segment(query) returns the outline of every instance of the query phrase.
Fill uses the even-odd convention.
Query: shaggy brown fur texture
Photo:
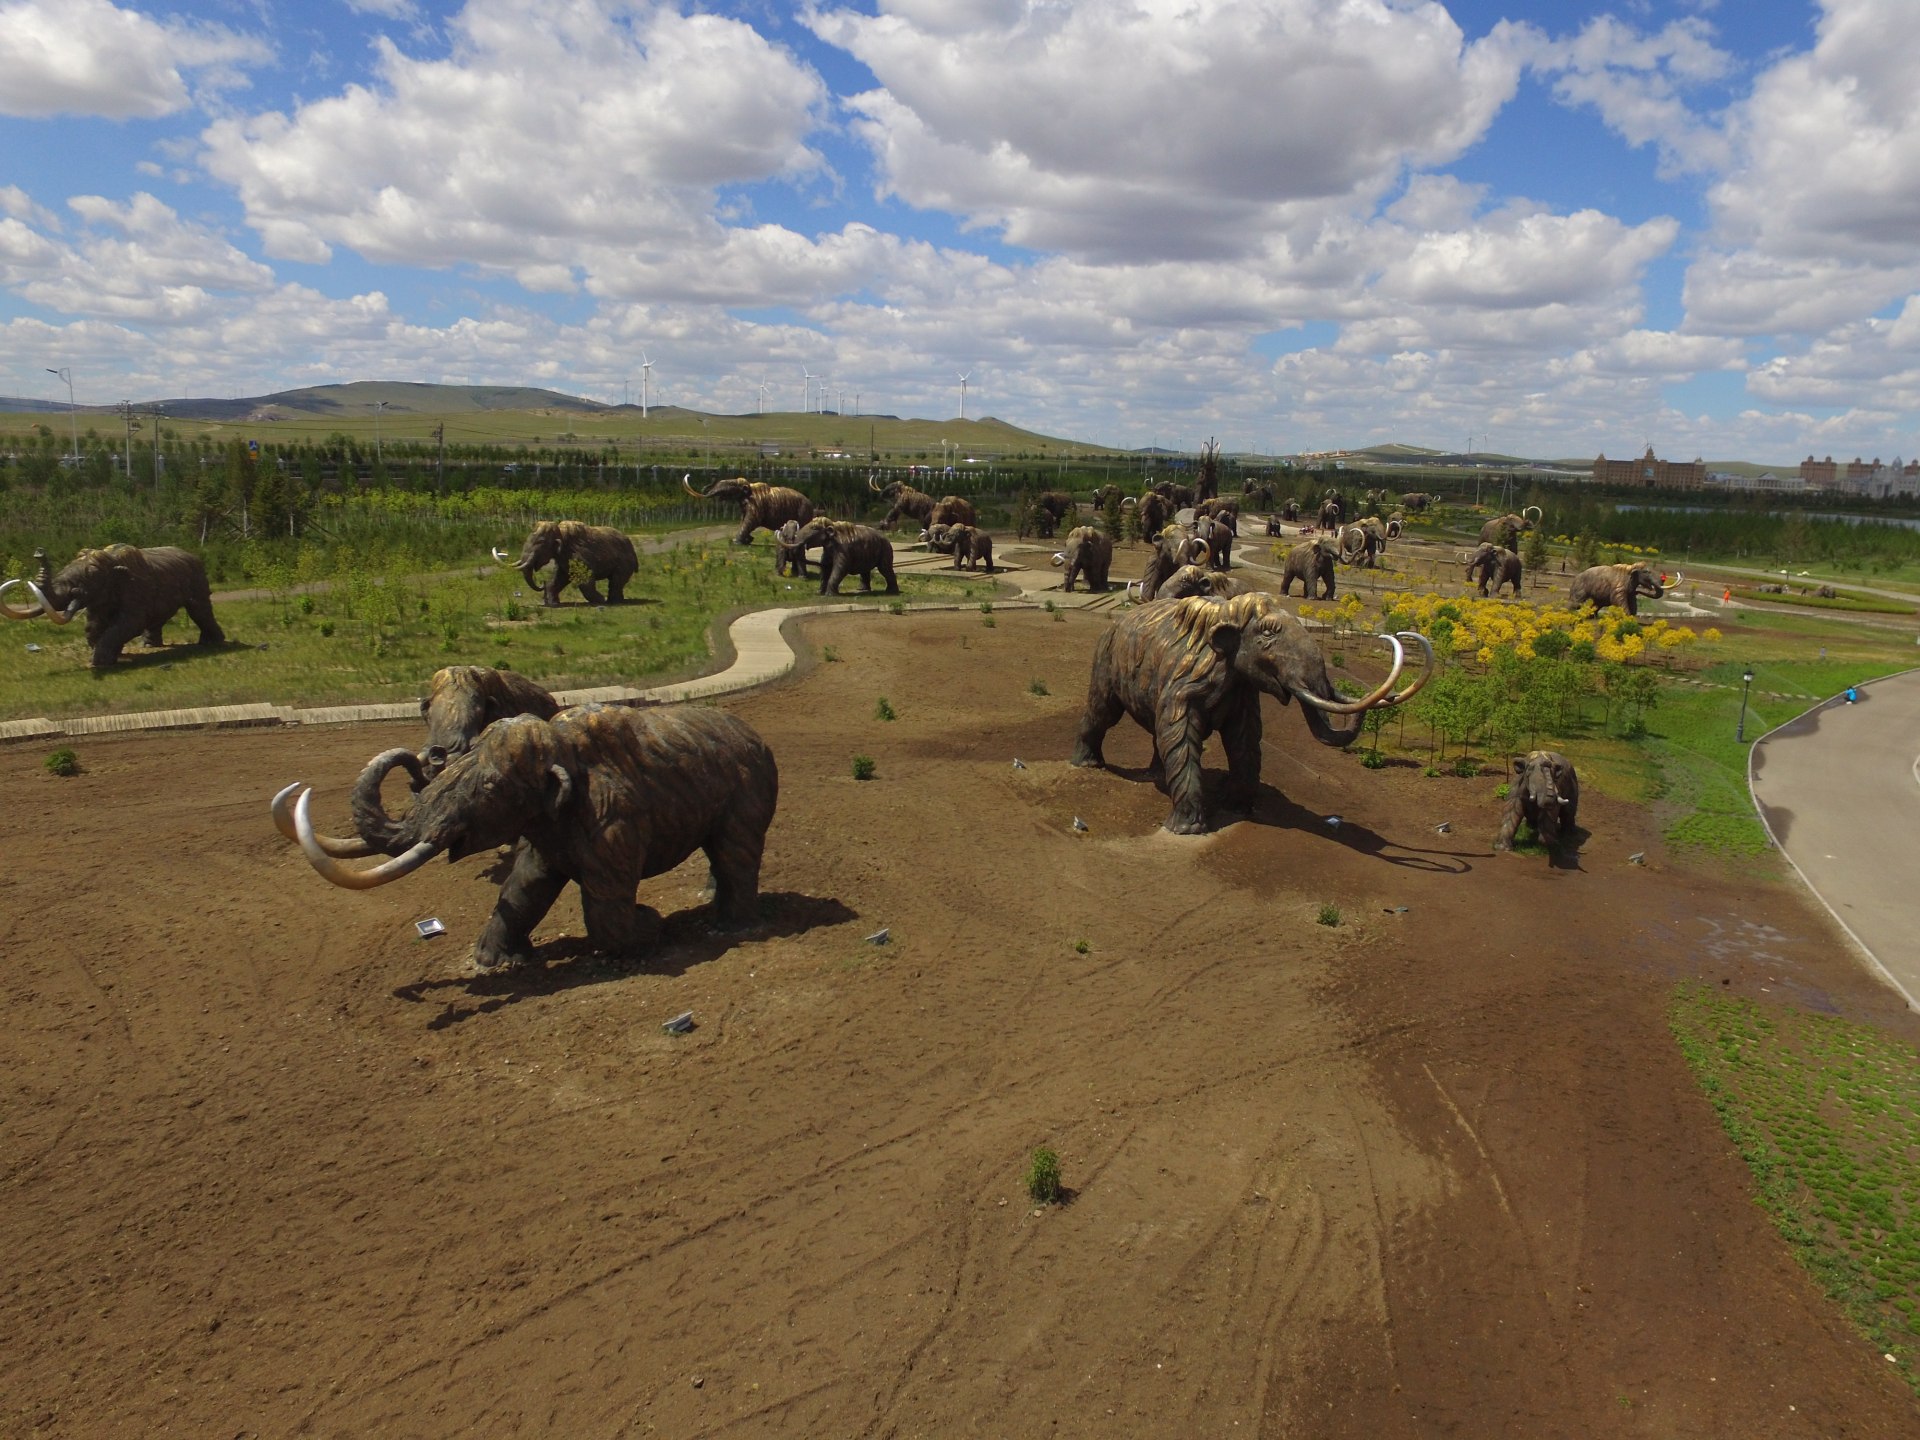
[[[822,551],[820,594],[836,594],[849,573],[860,574],[862,592],[872,591],[872,574],[877,570],[884,577],[886,594],[899,594],[892,546],[888,537],[875,528],[857,523],[816,518],[800,529],[798,540],[805,548],[818,548]]]
[[[1520,595],[1523,575],[1522,561],[1517,553],[1492,544],[1482,543],[1466,562],[1466,578],[1470,581],[1477,579],[1477,593],[1485,598],[1491,592],[1497,595],[1502,586],[1510,585],[1514,596]]]
[[[1577,821],[1579,786],[1574,766],[1562,753],[1537,749],[1514,761],[1507,804],[1494,842],[1495,850],[1510,849],[1519,823],[1524,819],[1532,828],[1538,840],[1550,850],[1558,850],[1571,836]]]
[[[581,594],[589,604],[618,603],[624,599],[624,587],[638,570],[637,555],[632,540],[617,528],[589,525],[575,520],[536,522],[514,567],[520,570],[530,588],[541,588],[535,576],[551,564],[551,574],[543,589],[543,605],[558,606],[563,589],[577,581]],[[608,588],[604,602],[597,587],[603,580]],[[583,568],[587,578],[579,579],[575,573]]]
[[[947,545],[953,556],[953,569],[975,570],[983,561],[987,574],[994,573],[992,536],[987,532],[970,525],[951,525],[944,528]]]
[[[1321,588],[1320,599],[1331,600],[1335,595],[1335,573],[1336,551],[1331,541],[1324,539],[1304,541],[1291,547],[1284,563],[1280,594],[1290,594],[1290,585],[1297,580],[1302,584],[1302,597],[1310,597],[1317,582]]]
[[[1631,563],[1588,567],[1573,578],[1569,592],[1570,606],[1577,611],[1589,602],[1602,609],[1614,606],[1636,616],[1638,597],[1660,598],[1666,592],[1656,575],[1645,563]]]
[[[1102,530],[1092,526],[1080,526],[1068,532],[1063,553],[1063,591],[1072,592],[1078,580],[1084,579],[1089,591],[1106,591],[1109,587],[1109,577],[1114,551],[1112,538]]]
[[[141,548],[125,544],[111,544],[102,548],[81,550],[69,564],[53,575],[45,551],[37,551],[38,569],[36,581],[51,606],[62,617],[84,607],[92,669],[107,669],[115,664],[126,644],[142,634],[151,647],[163,644],[162,626],[184,608],[198,629],[201,645],[222,644],[226,638],[214,615],[204,564],[199,556],[175,547]]]

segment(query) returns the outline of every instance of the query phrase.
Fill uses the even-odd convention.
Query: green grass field
[[[1766,1007],[1701,986],[1686,986],[1675,995],[1669,1022],[1693,1072],[1756,1180],[1756,1198],[1815,1279],[1918,1391],[1914,1358],[1920,1342],[1920,1058],[1911,1047],[1871,1028],[1782,1006]]]
[[[708,633],[715,617],[741,609],[817,603],[817,583],[776,578],[765,536],[751,551],[722,544],[691,544],[644,558],[622,606],[588,607],[569,589],[560,608],[547,610],[515,571],[493,568],[430,576],[362,576],[310,595],[280,588],[267,598],[223,602],[217,612],[230,644],[202,650],[184,613],[167,626],[167,648],[149,652],[139,640],[127,648],[118,667],[95,676],[80,621],[58,628],[44,621],[10,623],[0,637],[0,719],[114,713],[254,702],[305,704],[391,702],[419,696],[435,668],[472,662],[513,668],[554,689],[652,682],[703,666],[709,656]],[[985,581],[908,574],[901,577],[902,600],[954,599],[988,592]],[[859,595],[854,581],[840,598],[884,606],[894,597]]]

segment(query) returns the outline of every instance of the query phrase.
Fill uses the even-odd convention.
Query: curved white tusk
[[[1435,653],[1428,638],[1416,631],[1397,631],[1399,640],[1415,642],[1423,651],[1423,669],[1419,678],[1408,688],[1389,697],[1383,704],[1388,705],[1398,705],[1411,698],[1432,678],[1437,663]]]
[[[508,562],[510,557],[504,552],[497,547],[491,547],[491,553],[496,562],[504,564]]]
[[[1333,702],[1300,689],[1293,692],[1302,703],[1331,714],[1359,714],[1390,701],[1393,686],[1404,665],[1405,657],[1401,641],[1395,636],[1382,634],[1376,637],[1387,641],[1393,649],[1394,661],[1389,674],[1374,691],[1353,701]]]
[[[37,618],[48,612],[43,599],[39,600],[37,609],[17,608],[6,601],[4,597],[7,590],[17,586],[28,585],[32,583],[21,579],[13,579],[0,584],[0,617],[13,620],[29,620]]]
[[[342,865],[323,848],[313,830],[310,815],[311,789],[301,791],[294,809],[295,836],[311,866],[328,881],[343,888],[360,890],[378,887],[412,873],[438,852],[438,847],[428,842],[417,843],[404,853],[366,870],[352,870]]]
[[[1685,581],[1684,572],[1676,574],[1671,582],[1669,582],[1666,588],[1672,589],[1677,587]]]
[[[295,782],[275,794],[270,804],[271,813],[277,829],[286,838],[298,843],[299,837],[293,814],[294,792],[303,788],[303,782]],[[349,840],[323,835],[316,832],[314,838],[325,854],[337,858],[364,858],[381,852],[375,847],[360,839]]]
[[[55,609],[37,584],[31,580],[22,581],[41,607],[46,616],[56,624],[64,625],[70,622],[80,606],[74,606],[63,612]]]
[[[1056,569],[1064,566],[1066,557],[1063,552],[1057,552],[1052,555],[1051,563]]]

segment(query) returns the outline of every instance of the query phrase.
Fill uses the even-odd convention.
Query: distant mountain
[[[22,397],[8,397],[0,396],[0,413],[65,413],[69,408],[65,402],[58,402]],[[75,407],[83,410],[87,407]]]
[[[354,382],[346,384],[309,387],[253,397],[226,399],[176,397],[158,403],[174,419],[239,420],[275,411],[353,419],[370,416],[383,406],[385,413],[423,412],[441,415],[466,412],[556,410],[581,413],[601,412],[611,407],[550,390],[527,387],[446,385],[408,382]]]

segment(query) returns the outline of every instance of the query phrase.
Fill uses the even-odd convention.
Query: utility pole
[[[71,367],[54,368],[44,367],[50,373],[64,380],[69,388],[69,405],[70,427],[72,434],[72,465],[77,469],[79,462],[79,455],[77,435],[77,410],[75,404]]]
[[[165,418],[163,409],[156,405],[149,414],[153,424],[152,444],[153,456],[153,480],[156,494],[160,488],[162,467],[161,450],[161,438],[162,432],[161,421]]]
[[[444,422],[436,426],[433,433],[438,444],[437,469],[436,486],[438,495],[444,498],[445,492],[444,469],[445,448],[444,431]]]
[[[130,401],[122,401],[121,406],[125,428],[124,472],[130,491],[132,487],[131,466],[131,436],[135,424]]]

